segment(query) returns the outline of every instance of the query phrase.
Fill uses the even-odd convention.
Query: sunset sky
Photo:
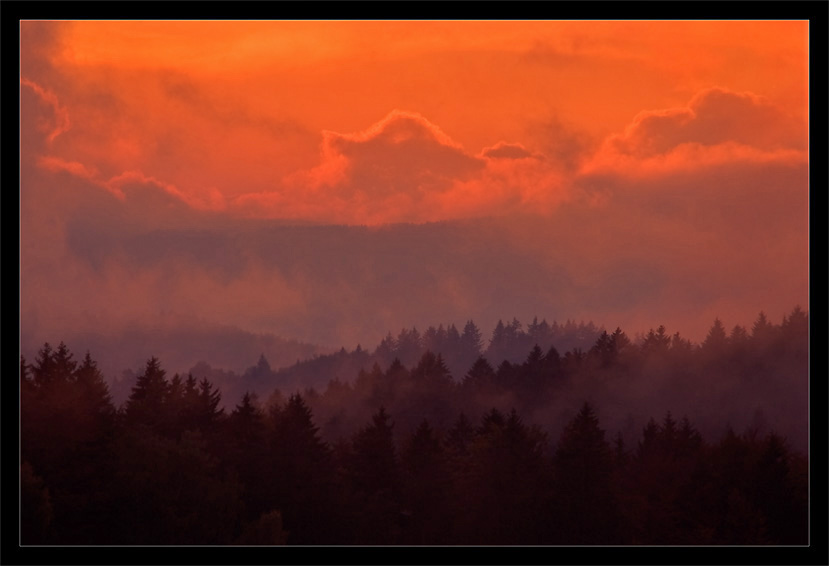
[[[699,342],[714,319],[749,326],[762,309],[776,322],[797,304],[808,310],[808,84],[809,24],[805,21],[111,21],[55,22],[25,21],[21,23],[21,331],[35,345],[66,340],[78,329],[118,329],[164,317],[276,334],[332,347],[376,344],[387,330],[476,319],[487,334],[497,318],[585,319],[634,334],[661,323]],[[422,261],[429,280],[402,275],[383,284],[373,275],[385,261],[363,245],[348,262],[325,238],[302,258],[274,260],[274,227],[285,224],[368,226],[360,242],[400,241],[396,263]],[[464,242],[419,248],[443,222],[457,223]],[[471,257],[492,267],[488,276],[474,276],[464,267]],[[386,223],[421,224],[410,242]],[[347,265],[332,274],[320,265]],[[516,268],[517,257],[534,259]]]

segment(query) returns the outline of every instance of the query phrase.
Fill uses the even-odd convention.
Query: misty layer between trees
[[[563,349],[565,330],[535,321],[524,332],[519,321],[497,326],[485,351],[478,327],[402,331],[396,339],[389,334],[372,353],[359,349],[296,364],[293,372],[357,370],[349,382],[328,373],[326,386],[284,393],[277,388],[264,400],[246,391],[232,409],[224,405],[220,389],[205,375],[169,376],[158,359],[150,357],[121,407],[114,405],[107,383],[89,352],[79,362],[65,344],[44,346],[31,363],[21,356],[21,528],[23,544],[802,544],[808,543],[808,315],[797,307],[778,326],[761,314],[750,330],[735,326],[729,333],[718,319],[700,346],[660,327],[633,341],[620,328],[611,333],[573,323],[569,337],[594,335],[590,348]],[[274,374],[262,357],[260,371]]]

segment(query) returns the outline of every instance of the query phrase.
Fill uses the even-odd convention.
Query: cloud
[[[41,99],[41,101],[51,107],[52,113],[52,121],[41,120],[37,125],[40,130],[47,133],[46,140],[50,144],[61,134],[69,130],[71,126],[67,109],[59,103],[58,99],[55,93],[26,78],[21,78],[21,85],[28,87]]]
[[[395,110],[379,122],[364,131],[352,134],[342,134],[328,131],[324,132],[323,149],[324,161],[319,172],[315,171],[311,175],[319,175],[319,183],[330,182],[330,171],[340,165],[341,176],[335,178],[338,189],[350,194],[361,193],[371,197],[382,197],[394,194],[416,195],[449,189],[453,181],[466,178],[482,169],[484,164],[481,160],[468,154],[438,127],[416,113]]]
[[[50,173],[69,175],[92,186],[104,189],[120,200],[131,216],[146,214],[164,224],[172,215],[195,211],[228,212],[233,216],[369,225],[399,222],[426,222],[506,214],[516,211],[546,212],[567,198],[566,183],[560,167],[520,144],[501,141],[473,155],[427,119],[416,113],[396,110],[365,130],[347,134],[324,131],[318,165],[287,176],[265,189],[241,191],[235,196],[227,196],[215,187],[181,187],[176,183],[136,168],[112,172],[112,164],[94,165],[89,156],[73,159],[51,154],[46,147],[36,162],[37,167]]]
[[[60,136],[71,129],[71,123],[68,110],[52,90],[45,88],[35,81],[25,78],[21,78],[20,103],[20,122],[21,160],[26,165],[30,165],[43,152],[55,150],[56,142]]]
[[[805,128],[768,100],[749,92],[739,93],[720,88],[711,88],[699,92],[683,107],[645,111],[638,114],[622,133],[609,135],[600,149],[585,166],[584,170],[591,173],[601,171],[624,171],[631,174],[661,174],[737,162],[765,163],[770,162],[795,163],[806,159],[805,147],[806,141]]]
[[[539,154],[534,154],[527,150],[523,145],[516,143],[499,142],[493,146],[485,148],[481,153],[481,157],[493,159],[523,159],[527,158],[542,159],[543,157]]]
[[[38,160],[38,165],[47,171],[54,172],[64,171],[74,176],[93,181],[100,176],[96,169],[87,167],[86,165],[76,161],[69,161],[53,156],[41,156]],[[120,198],[124,198],[123,193],[114,193]]]
[[[184,193],[174,185],[144,174],[139,171],[127,171],[106,179],[95,168],[76,161],[68,161],[52,156],[43,156],[38,159],[38,166],[53,173],[64,172],[104,189],[139,213],[157,214],[164,210],[174,210],[181,212],[190,209],[207,211],[212,210],[223,210],[226,206],[224,196],[215,188],[197,195]]]
[[[26,193],[23,200],[30,201],[52,202],[59,208],[71,200],[70,187],[82,187],[83,196],[75,194],[75,206],[85,206],[90,202],[85,190],[93,186],[105,190],[130,208],[130,212],[140,215],[145,214],[149,217],[164,216],[164,210],[178,214],[186,213],[192,210],[221,210],[225,208],[224,196],[214,187],[202,189],[196,192],[185,192],[173,184],[134,169],[119,172],[113,175],[106,175],[92,162],[87,159],[77,159],[67,158],[65,148],[73,146],[68,143],[56,144],[57,140],[72,129],[69,110],[54,92],[27,78],[21,78],[21,118],[22,190]],[[47,181],[35,174],[36,169],[52,175],[68,175],[81,183],[58,183]],[[85,200],[82,205],[78,199]]]
[[[263,217],[299,218],[345,224],[380,224],[398,222],[427,222],[470,217],[500,215],[514,211],[546,212],[566,197],[561,169],[521,144],[501,141],[473,155],[426,118],[414,112],[396,110],[365,130],[348,134],[324,131],[320,159],[318,166],[284,177],[283,186],[270,191],[251,192],[233,200],[232,208],[241,214]]]

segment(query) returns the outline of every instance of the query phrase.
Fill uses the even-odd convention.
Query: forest
[[[586,324],[552,325],[534,320],[525,330],[518,320],[497,324],[487,344],[472,320],[460,332],[454,325],[389,335],[372,351],[357,348],[274,371],[260,358],[260,391],[274,376],[315,374],[312,387],[280,389],[275,378],[267,396],[251,391],[226,399],[209,372],[168,375],[160,359],[150,356],[123,403],[117,404],[92,354],[44,344],[33,360],[20,359],[20,472],[22,545],[803,545],[809,542],[808,442],[809,316],[797,306],[777,325],[761,313],[750,329],[737,325],[729,331],[718,318],[700,345],[659,327],[632,339],[620,327],[611,332]]]

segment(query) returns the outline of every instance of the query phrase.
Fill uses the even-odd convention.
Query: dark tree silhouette
[[[273,472],[270,506],[281,511],[290,544],[319,544],[336,537],[336,510],[332,509],[333,465],[329,446],[320,439],[318,428],[314,425],[311,411],[299,394],[293,394],[282,409],[271,411],[272,430],[270,443],[271,459],[270,468]]]
[[[402,541],[407,544],[451,544],[447,499],[449,495],[449,477],[441,439],[425,418],[407,442],[401,458],[402,480],[402,501],[406,522]]]
[[[89,352],[78,362],[63,342],[54,350],[47,342],[30,363],[20,355],[21,435],[21,521],[23,542],[35,544],[719,544],[806,544],[809,504],[809,459],[801,450],[806,430],[809,316],[797,306],[776,326],[761,315],[750,332],[736,324],[728,335],[718,319],[701,348],[659,326],[632,343],[619,328],[609,334],[589,324],[532,322],[524,333],[517,319],[500,327],[503,356],[495,369],[473,344],[477,330],[470,320],[461,334],[453,324],[430,327],[421,338],[415,329],[401,331],[402,347],[387,335],[386,351],[344,350],[292,367],[314,377],[297,388],[270,389],[263,407],[241,387],[256,384],[240,375],[229,391],[241,391],[233,410],[222,408],[225,375],[218,371],[168,377],[155,357],[146,363],[121,411],[115,411],[106,381]],[[608,443],[591,404],[585,404],[569,423],[564,416],[575,399],[596,399],[616,442]],[[561,433],[555,447],[549,446],[542,428],[523,421],[529,418]],[[268,388],[284,376],[259,359]],[[663,417],[648,420],[637,439],[635,430],[653,413]],[[455,363],[478,350],[457,373]],[[675,419],[669,408],[694,418]],[[405,366],[396,355],[414,355]],[[315,383],[329,384],[317,394]]]
[[[373,544],[393,544],[398,543],[401,531],[400,474],[398,458],[393,436],[393,424],[383,406],[372,417],[372,423],[359,431],[353,439],[349,468],[351,484],[357,498],[355,502],[363,510],[358,520],[359,526],[358,531],[369,537],[366,542]]]
[[[489,362],[483,356],[479,356],[465,376],[462,383],[465,388],[469,390],[491,390],[495,384],[495,371]]]
[[[599,421],[589,403],[584,403],[580,411],[565,427],[554,454],[553,494],[552,501],[554,531],[551,536],[558,542],[568,544],[609,544],[618,543],[618,513],[615,492],[612,484],[613,460],[611,449],[605,438],[605,431],[599,427]]]
[[[152,356],[147,362],[144,372],[138,376],[137,380],[125,405],[124,412],[127,422],[132,425],[144,425],[156,431],[163,429],[168,389],[168,384],[166,380],[166,371],[161,368],[159,360]]]

